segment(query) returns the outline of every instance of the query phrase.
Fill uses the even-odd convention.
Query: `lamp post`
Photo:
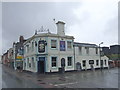
[[[102,66],[101,55],[101,49],[100,45],[104,43],[102,41],[99,45],[99,49],[100,59],[100,66],[102,72]]]

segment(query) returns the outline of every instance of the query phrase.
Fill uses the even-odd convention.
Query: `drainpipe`
[[[75,69],[75,65],[76,67],[75,62],[75,45],[73,45],[74,53],[74,71]]]

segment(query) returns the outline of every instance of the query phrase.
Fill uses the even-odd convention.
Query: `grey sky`
[[[34,34],[35,29],[39,29],[42,25],[47,29],[49,28],[51,33],[56,33],[56,26],[53,21],[53,18],[57,19],[56,20],[56,21],[60,20],[65,21],[66,25],[65,29],[66,35],[71,35],[75,37],[75,41],[80,42],[89,43],[93,43],[98,44],[102,41],[105,42],[103,46],[107,46],[115,44],[119,43],[118,42],[118,21],[117,23],[118,17],[118,6],[117,8],[118,3],[117,0],[102,0],[97,2],[94,0],[92,0],[92,2],[82,0],[79,2],[74,3],[72,2],[44,2],[36,2],[38,3],[32,2],[7,2],[3,2],[2,5],[2,46],[3,52],[11,47],[13,42],[17,42],[20,35],[23,35],[26,39],[30,37]]]

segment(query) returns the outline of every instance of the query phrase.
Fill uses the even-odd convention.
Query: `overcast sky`
[[[105,43],[101,46],[106,46],[113,45],[118,43],[118,0],[81,0],[78,2],[29,2],[3,2],[2,5],[2,48],[3,52],[12,47],[12,43],[18,41],[20,35],[23,35],[25,39],[29,38],[30,37],[34,34],[36,28],[37,29],[38,29],[42,26],[47,29],[49,28],[50,32],[55,33],[57,33],[56,26],[53,20],[55,17],[56,21],[56,22],[60,20],[65,22],[65,31],[66,35],[74,36],[76,42],[87,43],[93,43],[98,45],[101,41]]]

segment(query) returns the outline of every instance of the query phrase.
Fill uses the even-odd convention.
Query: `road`
[[[118,88],[118,68],[114,68],[109,70],[106,69],[101,72],[100,70],[93,71],[89,71],[73,72],[69,72],[62,74],[55,73],[51,74],[45,74],[47,75],[42,74],[38,74],[26,73],[22,72],[24,73],[19,73],[11,69],[6,68],[8,67],[3,67],[2,72],[2,87],[5,88],[41,88],[41,87],[45,88],[49,87],[62,88]]]

